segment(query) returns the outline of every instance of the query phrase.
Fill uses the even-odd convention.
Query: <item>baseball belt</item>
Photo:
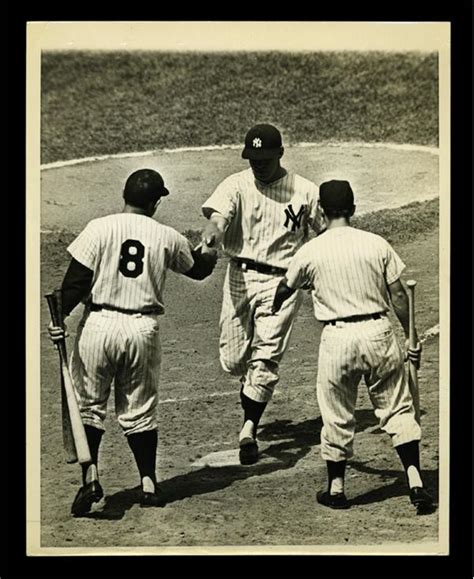
[[[376,320],[382,318],[384,314],[382,313],[376,313],[372,314],[360,315],[353,316],[331,320],[324,321],[324,325],[336,325],[337,322],[348,322],[346,323],[354,322],[372,320]]]
[[[232,260],[242,271],[251,270],[261,273],[271,275],[284,275],[287,270],[283,268],[262,263],[250,259],[244,258],[234,258],[233,256]]]
[[[114,311],[121,313],[132,315],[134,314],[149,315],[157,315],[161,313],[161,309],[157,307],[158,308],[150,308],[142,310],[136,310],[126,309],[118,307],[105,304],[99,304],[89,303],[88,307],[90,311],[95,311],[95,312],[103,310]]]

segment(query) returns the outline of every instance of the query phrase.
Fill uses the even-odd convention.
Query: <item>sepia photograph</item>
[[[230,22],[221,21],[81,22],[27,22],[27,199],[26,203],[27,297],[27,555],[413,555],[449,555],[450,173],[450,82],[451,34],[449,22]]]

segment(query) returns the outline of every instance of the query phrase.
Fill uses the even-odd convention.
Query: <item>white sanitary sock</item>
[[[341,477],[335,477],[331,482],[330,490],[330,494],[344,493],[344,479]]]
[[[253,432],[254,428],[254,424],[251,420],[247,420],[244,424],[241,431],[240,432],[239,437],[239,441],[241,441],[245,438],[254,438]]]
[[[86,484],[88,484],[93,481],[98,480],[98,475],[97,468],[95,464],[90,464],[88,467],[86,474]]]
[[[415,466],[411,465],[410,465],[407,470],[408,483],[410,488],[417,487],[423,487],[423,484],[418,470]]]
[[[146,476],[142,478],[142,488],[144,492],[154,493],[155,491],[155,487],[154,483],[150,477]]]

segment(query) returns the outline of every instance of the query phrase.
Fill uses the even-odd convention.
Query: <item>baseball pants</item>
[[[271,315],[271,309],[276,289],[281,277],[256,272],[252,270],[243,271],[230,260],[223,287],[223,301],[220,322],[220,361],[223,369],[233,375],[242,376],[244,394],[253,400],[259,402],[266,402],[271,399],[275,387],[279,379],[279,364],[288,344],[294,320],[302,300],[301,292],[297,292],[287,300],[277,314]]]
[[[393,447],[421,438],[421,430],[415,418],[415,412],[405,372],[403,355],[389,319],[385,316],[377,320],[353,322],[337,322],[335,326],[326,324],[322,333],[319,355],[317,385],[317,396],[323,423],[321,434],[321,453],[324,460],[337,462],[353,457],[353,443],[356,423],[355,412],[358,384],[364,376],[370,398],[381,428],[391,436]]]
[[[112,382],[114,378],[115,408],[118,421],[126,435],[137,433],[157,428],[157,418],[158,386],[161,358],[159,328],[157,315],[126,314],[114,311],[102,310],[97,312],[86,312],[80,323],[70,363],[72,377],[79,403],[81,415],[84,423],[103,430]]]

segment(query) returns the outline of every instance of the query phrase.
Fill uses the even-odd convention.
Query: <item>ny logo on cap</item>
[[[284,225],[288,229],[291,221],[291,232],[295,232],[297,228],[301,227],[301,223],[306,207],[305,205],[302,205],[300,209],[296,215],[293,209],[292,204],[289,204],[285,211],[286,219]]]
[[[254,148],[261,148],[262,146],[262,142],[260,138],[256,137],[257,138],[254,138],[252,143]]]

